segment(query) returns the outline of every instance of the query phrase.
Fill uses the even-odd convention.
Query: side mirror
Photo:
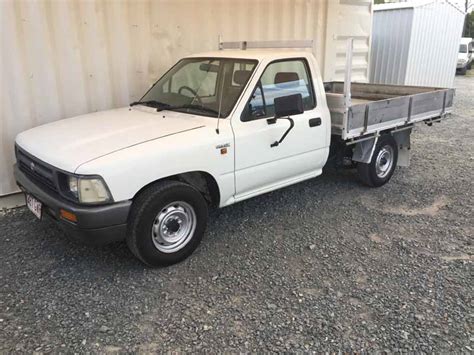
[[[289,116],[304,113],[304,109],[303,102],[301,94],[294,94],[286,96],[277,98],[274,99],[274,104],[275,114],[274,118],[267,119],[268,124],[275,124],[278,119],[286,119],[290,122],[290,126],[280,139],[279,141],[276,141],[269,146],[272,147],[277,147],[281,144],[288,134],[294,127],[294,120]]]
[[[289,96],[279,97],[274,99],[275,118],[287,117],[293,115],[301,114],[304,113],[303,99],[301,94],[294,94]]]

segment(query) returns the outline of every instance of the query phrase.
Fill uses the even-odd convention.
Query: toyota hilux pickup
[[[169,265],[183,260],[195,250],[205,233],[209,208],[226,206],[321,175],[324,167],[329,163],[356,169],[363,184],[373,187],[381,186],[389,181],[397,166],[409,166],[410,134],[415,123],[422,122],[430,125],[445,118],[452,109],[454,89],[351,83],[352,41],[348,40],[345,82],[324,82],[308,41],[280,42],[221,42],[219,51],[188,56],[180,60],[156,82],[140,100],[126,107],[88,114],[51,123],[18,134],[15,144],[16,159],[15,170],[16,181],[25,194],[28,208],[39,218],[51,217],[71,234],[93,245],[125,240],[134,255],[148,266]]]

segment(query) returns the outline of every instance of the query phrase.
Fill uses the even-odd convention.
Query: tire
[[[472,60],[467,66],[467,70],[471,70],[472,68]]]
[[[397,165],[398,155],[398,148],[395,139],[390,135],[384,135],[379,138],[370,163],[358,163],[357,168],[360,180],[366,185],[372,187],[379,187],[387,183],[391,178]]]
[[[164,181],[151,186],[140,194],[133,203],[129,218],[126,241],[129,248],[133,254],[145,264],[151,267],[172,265],[185,259],[195,250],[201,241],[207,226],[208,212],[207,203],[199,191],[187,184],[176,181]]]
[[[463,67],[465,68],[460,69],[460,72],[459,70],[460,75],[466,75],[467,71],[467,67]]]

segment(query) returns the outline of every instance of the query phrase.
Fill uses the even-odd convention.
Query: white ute
[[[181,60],[159,79],[141,99],[128,107],[85,115],[59,121],[25,131],[17,136],[15,174],[18,184],[25,193],[28,206],[37,217],[50,216],[74,235],[90,243],[101,244],[125,239],[133,254],[149,266],[168,265],[181,261],[192,253],[200,242],[206,229],[208,210],[211,206],[222,207],[320,175],[324,166],[330,162],[342,167],[356,167],[363,184],[378,187],[389,181],[397,165],[407,166],[409,162],[410,134],[414,123],[424,122],[430,125],[446,117],[452,107],[454,90],[350,83],[352,40],[349,39],[345,82],[323,83],[317,62],[311,52],[294,48],[312,47],[311,41],[277,42],[220,42],[220,51],[189,56]]]
[[[457,70],[460,74],[464,75],[472,68],[472,64],[473,58],[472,59],[473,48],[474,42],[472,38],[463,37],[461,40],[458,55],[457,66]]]

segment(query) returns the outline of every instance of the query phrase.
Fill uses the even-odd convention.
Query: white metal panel
[[[404,9],[396,9],[389,11],[376,11],[373,20],[373,25],[374,31],[372,36],[371,61],[371,67],[370,80],[374,83],[388,83],[396,85],[403,85],[405,81],[406,69],[410,44],[414,8],[406,8]]]
[[[235,0],[231,1],[213,0],[108,1],[104,0],[90,1],[25,1],[3,0],[0,4],[1,59],[0,152],[0,196],[17,190],[12,175],[14,137],[23,130],[45,123],[81,114],[125,105],[140,98],[147,88],[171,65],[181,57],[193,53],[217,49],[217,38],[220,33],[225,41],[246,40],[273,40],[314,39],[314,54],[320,63],[325,81],[343,79],[345,43],[347,36],[356,36],[356,51],[354,67],[354,80],[367,81],[371,20],[371,0]]]
[[[354,43],[352,73],[352,80],[359,82],[367,82],[369,77],[370,48],[372,28],[372,0],[329,0],[327,11],[327,25],[325,43],[325,61],[323,62],[317,57],[321,64],[324,81],[340,81],[344,80],[345,72],[347,41],[350,37],[354,39]]]
[[[439,87],[452,87],[455,74],[457,54],[461,36],[464,13],[448,2],[443,0],[415,2],[375,6],[370,78],[371,82],[382,84],[409,85]]]
[[[464,18],[464,14],[456,8],[450,4],[445,2],[436,2],[414,8],[412,38],[410,45],[405,84],[410,85],[444,87],[453,87],[456,68],[457,56],[459,49],[459,41],[462,35],[462,31]]]

